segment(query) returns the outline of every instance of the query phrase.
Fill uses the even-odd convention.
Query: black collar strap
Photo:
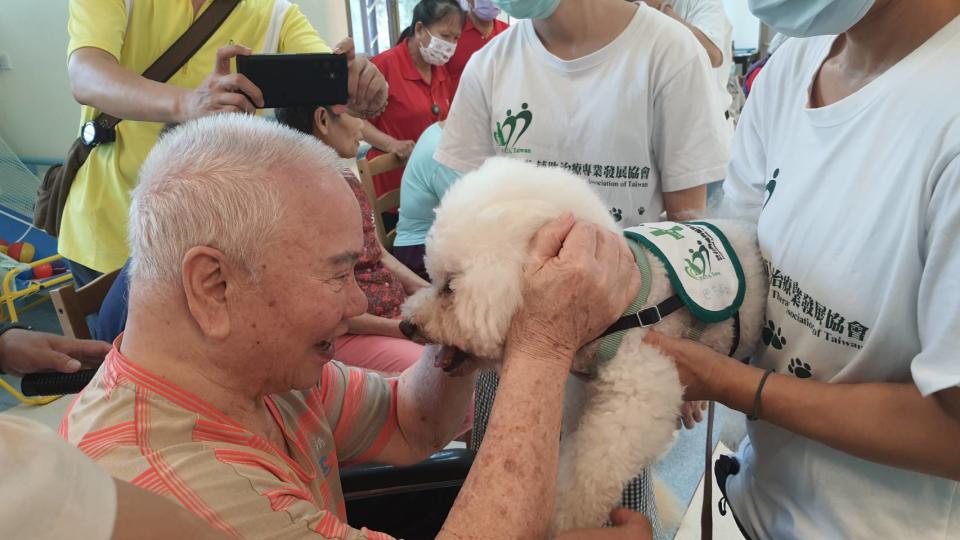
[[[617,320],[614,324],[607,328],[600,337],[603,337],[614,333],[631,329],[648,327],[657,324],[664,318],[684,306],[683,300],[677,295],[674,295],[654,306],[645,308],[636,313],[626,315]]]
[[[643,309],[636,313],[623,316],[601,334],[598,339],[614,333],[635,328],[643,328],[655,325],[667,316],[684,306],[682,299],[677,295],[673,295],[657,305]],[[733,313],[733,331],[732,344],[728,356],[732,357],[739,346],[741,329],[739,311]]]

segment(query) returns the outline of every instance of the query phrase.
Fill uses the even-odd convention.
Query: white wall
[[[760,23],[758,19],[749,11],[747,0],[724,0],[725,9],[733,27],[733,36],[734,46],[739,49],[750,48],[758,48]]]
[[[0,53],[7,53],[14,68],[10,71],[0,71],[0,135],[18,155],[33,158],[63,158],[71,141],[76,135],[79,119],[79,107],[71,96],[66,74],[67,20],[67,0],[1,0],[0,5]]]
[[[292,0],[299,5],[301,9],[320,34],[332,47],[341,39],[349,35],[346,4],[346,0]]]
[[[66,74],[66,61],[68,0],[0,0],[0,53],[7,53],[14,70],[0,72],[0,135],[20,157],[31,159],[62,159],[70,143],[76,136],[79,119],[79,107],[72,98]],[[298,0],[302,10],[325,40],[332,46],[348,34],[345,0]],[[162,0],[171,2],[186,0]]]

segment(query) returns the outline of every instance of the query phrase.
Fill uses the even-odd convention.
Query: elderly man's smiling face
[[[274,392],[308,388],[319,380],[323,365],[334,357],[334,341],[347,331],[346,320],[364,313],[367,307],[366,298],[354,279],[354,267],[363,247],[361,215],[358,204],[346,183],[336,171],[328,169],[320,172],[299,170],[278,172],[293,177],[280,183],[284,204],[282,236],[273,243],[269,253],[260,263],[258,280],[240,292],[231,314],[231,340],[245,348],[237,353],[245,358],[237,365],[238,376],[260,378],[266,390]]]

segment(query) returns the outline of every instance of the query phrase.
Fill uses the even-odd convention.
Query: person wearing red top
[[[337,359],[344,363],[388,374],[398,374],[415,364],[422,354],[423,346],[407,339],[399,329],[401,306],[409,294],[429,284],[393,257],[379,242],[373,218],[373,208],[358,179],[349,170],[342,170],[342,175],[359,203],[362,218],[363,248],[354,268],[355,279],[367,298],[367,312],[347,321],[347,333],[336,340]],[[276,109],[277,120],[282,124],[315,137],[329,146],[342,158],[351,159],[356,157],[361,137],[362,120],[345,114],[336,114],[329,108],[321,106],[303,106]]]
[[[508,24],[496,18],[501,10],[490,0],[460,0],[462,6],[467,13],[467,15],[455,53],[446,66],[450,80],[451,95],[455,95],[462,72],[473,53],[480,49],[491,39],[508,28]]]
[[[383,153],[394,153],[403,160],[407,159],[421,133],[430,125],[446,118],[453,96],[450,80],[445,65],[454,54],[466,17],[457,0],[422,0],[414,7],[412,23],[401,35],[398,45],[370,59],[387,80],[389,87],[388,104],[383,113],[364,122],[363,138],[373,146],[367,156],[371,159]],[[402,169],[374,177],[377,195],[399,188],[402,176]]]

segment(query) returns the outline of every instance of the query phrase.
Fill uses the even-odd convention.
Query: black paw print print
[[[797,377],[803,379],[812,377],[812,367],[807,363],[803,362],[797,358],[792,358],[788,366],[788,371]]]
[[[768,320],[767,326],[762,329],[762,339],[766,346],[772,346],[779,351],[786,344],[786,340],[781,333],[781,329],[777,328],[775,324],[772,320]]]
[[[622,220],[622,210],[617,208],[611,208],[610,212],[615,221],[618,222]]]
[[[643,207],[637,209],[639,215],[641,216],[645,214],[645,208]]]

